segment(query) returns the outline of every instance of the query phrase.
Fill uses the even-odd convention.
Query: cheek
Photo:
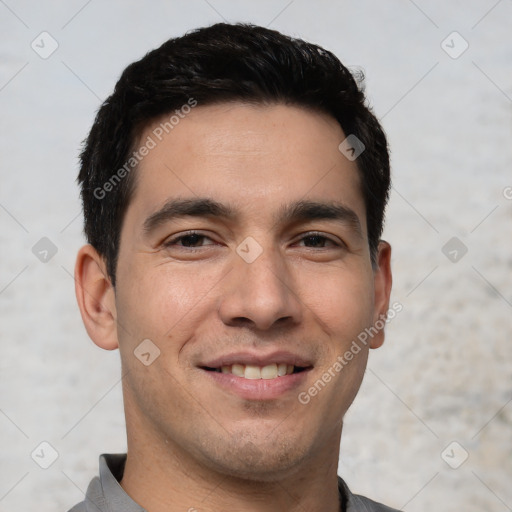
[[[373,282],[364,272],[341,268],[334,271],[331,267],[330,271],[317,272],[301,272],[299,279],[301,283],[301,296],[304,303],[311,309],[327,331],[338,339],[346,342],[347,338],[355,336],[362,330],[370,325],[373,317]]]
[[[202,271],[199,279],[197,267],[191,265],[178,268],[169,264],[156,266],[140,264],[132,267],[126,276],[119,276],[119,288],[116,300],[118,307],[118,321],[121,326],[126,326],[125,333],[121,327],[119,338],[127,337],[139,340],[146,338],[160,340],[169,337],[176,337],[180,332],[185,338],[187,334],[187,327],[192,319],[196,322],[208,305],[208,294],[221,277],[221,270],[212,268],[207,271]]]

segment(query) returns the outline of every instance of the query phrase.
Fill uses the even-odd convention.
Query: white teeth
[[[259,367],[257,366],[251,365],[247,365],[246,364],[244,377],[247,379],[255,380],[256,379],[260,379],[261,377],[261,371]]]
[[[231,374],[251,380],[263,379],[268,380],[292,374],[295,366],[284,363],[277,364],[276,362],[262,367],[255,365],[232,364],[231,366],[225,365],[220,368],[221,373],[227,374]]]
[[[287,364],[283,363],[281,364],[279,364],[278,366],[277,373],[278,371],[278,376],[283,376],[287,374]]]
[[[244,377],[245,375],[245,369],[244,365],[237,364],[233,364],[231,368],[231,373],[239,377]]]
[[[277,377],[278,375],[278,369],[276,364],[272,364],[266,366],[261,369],[261,378],[264,379],[273,379]]]

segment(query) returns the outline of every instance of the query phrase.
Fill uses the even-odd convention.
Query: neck
[[[191,455],[169,440],[159,440],[157,436],[141,436],[140,432],[147,432],[146,425],[138,425],[132,417],[127,423],[128,445],[128,455],[121,485],[127,494],[142,507],[153,512],[212,512],[222,510],[243,510],[247,512],[302,512],[306,510],[313,512],[340,512],[337,473],[338,458],[341,430],[312,457],[291,470],[276,474],[275,478],[264,481],[228,474],[202,464]]]

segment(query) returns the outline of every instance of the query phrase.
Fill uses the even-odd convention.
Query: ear
[[[391,247],[389,243],[381,240],[378,247],[377,263],[377,267],[374,271],[374,312],[373,325],[379,328],[377,333],[371,338],[370,347],[374,349],[380,347],[384,341],[384,327],[389,307],[391,289],[392,285],[391,260]],[[384,325],[380,325],[384,322]]]
[[[88,334],[95,344],[106,350],[115,350],[118,346],[115,300],[115,293],[106,269],[105,261],[92,245],[85,245],[78,252],[75,268],[75,291],[83,322]]]

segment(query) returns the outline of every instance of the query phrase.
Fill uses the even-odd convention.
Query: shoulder
[[[85,502],[82,502],[76,505],[71,509],[67,512],[87,512]]]
[[[94,477],[91,481],[88,487],[85,500],[77,504],[67,512],[100,512],[105,509],[105,502],[103,494],[101,487],[101,483],[99,477]]]
[[[400,512],[399,510],[392,508],[380,503],[374,501],[370,499],[363,496],[357,495],[352,495],[353,508],[349,508],[346,512],[396,512]]]
[[[360,495],[353,494],[340,476],[338,478],[340,493],[344,496],[346,504],[346,512],[401,512],[398,510],[387,506]]]

